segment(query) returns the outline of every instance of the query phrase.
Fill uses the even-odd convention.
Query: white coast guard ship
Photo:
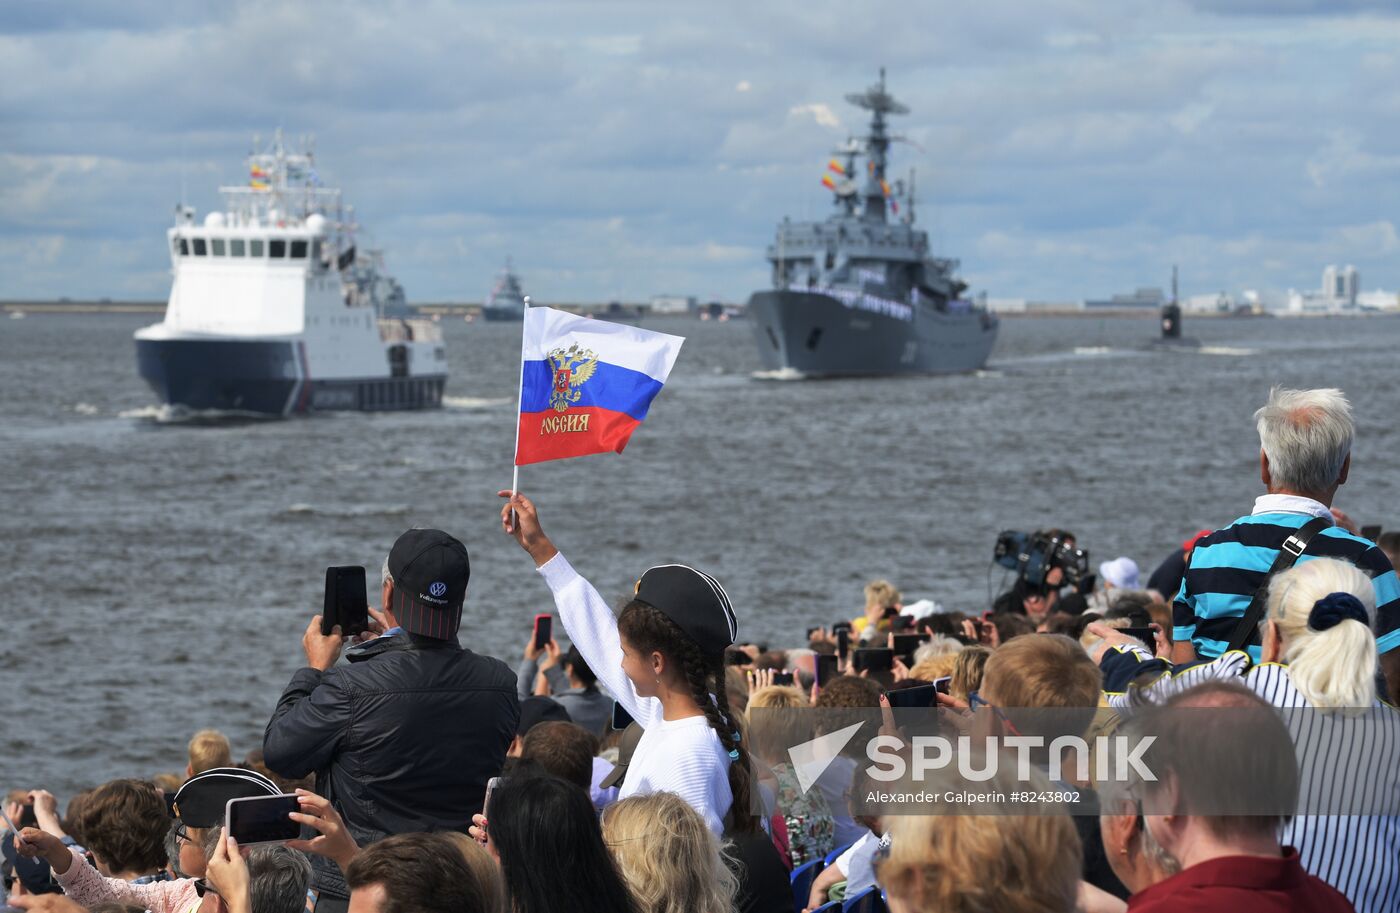
[[[284,415],[312,410],[397,410],[439,406],[448,371],[440,327],[429,321],[387,317],[354,273],[357,260],[352,209],[342,205],[340,191],[321,186],[310,151],[292,155],[284,149],[279,131],[268,148],[249,157],[249,185],[221,188],[227,210],[209,213],[198,223],[193,208],[178,207],[176,225],[167,232],[174,279],[164,320],[134,333],[140,373],[165,404],[189,410]]]

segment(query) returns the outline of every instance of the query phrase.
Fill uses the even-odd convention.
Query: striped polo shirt
[[[1174,641],[1191,640],[1199,657],[1217,657],[1225,650],[1239,618],[1243,616],[1259,586],[1263,584],[1286,538],[1316,516],[1331,517],[1327,507],[1309,498],[1272,494],[1258,497],[1253,513],[1201,539],[1192,551],[1184,579],[1173,605]],[[1379,652],[1385,653],[1400,646],[1400,582],[1386,555],[1371,542],[1335,526],[1319,531],[1298,563],[1320,557],[1335,558],[1354,564],[1372,579],[1376,600],[1375,628]],[[1261,657],[1257,633],[1247,649],[1255,662]]]

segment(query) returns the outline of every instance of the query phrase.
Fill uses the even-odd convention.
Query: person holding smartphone
[[[594,587],[577,573],[542,530],[535,505],[521,493],[499,492],[510,501],[502,509],[502,526],[530,556],[553,593],[558,616],[576,649],[644,732],[631,760],[619,797],[670,791],[689,802],[716,835],[729,831],[752,834],[759,827],[751,799],[751,776],[747,749],[742,742],[739,715],[729,708],[724,676],[724,652],[736,639],[738,621],[726,592],[712,576],[684,565],[663,565],[646,570],[618,617]]]
[[[278,703],[264,735],[264,764],[283,778],[296,779],[315,773],[317,793],[331,799],[357,845],[364,846],[391,834],[459,829],[481,808],[487,781],[502,769],[520,714],[514,674],[502,661],[464,649],[457,640],[470,571],[466,547],[442,530],[412,529],[400,536],[388,554],[382,575],[381,609],[365,641],[347,651],[348,664],[333,668],[345,642],[337,629],[323,636],[320,615],[312,620],[302,639],[308,666],[295,673]],[[336,865],[316,857],[318,913],[346,911],[350,891]]]

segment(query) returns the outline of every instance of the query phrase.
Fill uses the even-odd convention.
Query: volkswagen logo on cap
[[[442,582],[434,582],[429,587],[429,593],[436,598],[441,598],[447,593],[447,585]]]

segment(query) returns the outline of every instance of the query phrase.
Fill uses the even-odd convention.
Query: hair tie
[[[1355,595],[1347,592],[1333,592],[1315,602],[1309,614],[1308,627],[1319,632],[1328,630],[1345,620],[1355,620],[1369,626],[1369,618],[1364,605]]]
[[[739,760],[739,752],[736,748],[728,752],[730,759],[735,761]]]

